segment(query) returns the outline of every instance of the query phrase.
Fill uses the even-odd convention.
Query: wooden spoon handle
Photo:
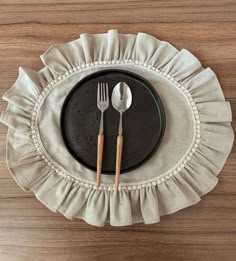
[[[97,145],[97,170],[96,179],[97,187],[101,186],[100,185],[101,175],[102,166],[103,150],[104,140],[104,136],[103,134],[99,134],[98,136]]]
[[[119,186],[119,181],[121,166],[122,155],[123,143],[123,137],[122,135],[118,135],[117,138],[117,142],[116,159],[116,168],[115,185],[115,189],[117,190]]]

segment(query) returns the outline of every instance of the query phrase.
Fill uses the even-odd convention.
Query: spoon
[[[115,188],[118,189],[119,184],[119,180],[121,165],[122,154],[123,144],[123,134],[122,117],[124,112],[131,106],[132,100],[132,94],[130,89],[128,85],[124,82],[119,82],[114,88],[112,94],[112,104],[115,109],[120,113],[120,117],[118,133],[117,140],[116,161],[116,169],[115,184]]]

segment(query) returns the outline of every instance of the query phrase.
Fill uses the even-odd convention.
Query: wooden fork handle
[[[104,136],[102,133],[98,135],[97,146],[97,168],[96,181],[98,188],[100,185],[101,176],[102,166],[103,150],[104,140]]]
[[[121,166],[122,155],[123,143],[123,137],[122,135],[118,135],[117,138],[117,142],[116,159],[116,168],[115,185],[115,189],[117,190],[119,186],[119,181]]]

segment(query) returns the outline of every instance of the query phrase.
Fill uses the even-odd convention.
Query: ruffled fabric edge
[[[39,72],[20,67],[18,78],[12,88],[2,96],[8,103],[6,111],[1,113],[0,121],[9,127],[7,141],[7,162],[9,170],[14,178],[21,188],[27,191],[31,190],[41,202],[54,212],[58,212],[70,219],[80,218],[93,225],[102,226],[108,222],[114,226],[123,226],[141,222],[148,224],[159,222],[160,216],[174,212],[197,203],[202,195],[207,193],[214,188],[218,181],[217,176],[223,167],[232,147],[234,137],[232,128],[230,123],[232,119],[230,104],[225,101],[220,85],[213,71],[202,67],[198,59],[186,50],[179,51],[170,44],[143,33],[132,35],[118,34],[117,30],[112,30],[105,34],[82,34],[80,38],[69,43],[50,47],[41,57],[45,67]],[[34,125],[33,121],[37,112],[37,103],[52,85],[78,71],[88,67],[122,62],[127,63],[133,63],[139,66],[144,66],[159,73],[168,80],[172,81],[179,88],[186,90],[197,116],[195,120],[200,128],[196,130],[197,146],[192,148],[179,168],[159,180],[155,180],[145,184],[135,184],[116,191],[106,186],[101,189],[96,189],[92,184],[78,181],[68,175],[64,175],[57,170],[47,157],[38,151]]]

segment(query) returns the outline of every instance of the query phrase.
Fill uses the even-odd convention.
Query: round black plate
[[[61,128],[62,134],[65,144],[69,151],[80,163],[93,170],[96,170],[97,144],[97,137],[99,129],[100,117],[100,112],[97,106],[97,86],[99,82],[107,82],[109,86],[109,94],[111,99],[111,94],[114,87],[117,83],[122,81],[127,83],[130,87],[132,94],[132,105],[123,115],[124,142],[121,169],[121,174],[130,171],[142,165],[156,150],[160,144],[165,130],[165,116],[163,107],[160,98],[150,83],[137,75],[123,70],[111,70],[103,70],[92,74],[84,78],[76,84],[66,98],[62,108],[61,117]],[[104,141],[103,164],[102,172],[106,174],[114,174],[116,153],[116,140],[119,122],[119,114],[113,107],[110,99],[110,107],[105,111],[104,118]]]

